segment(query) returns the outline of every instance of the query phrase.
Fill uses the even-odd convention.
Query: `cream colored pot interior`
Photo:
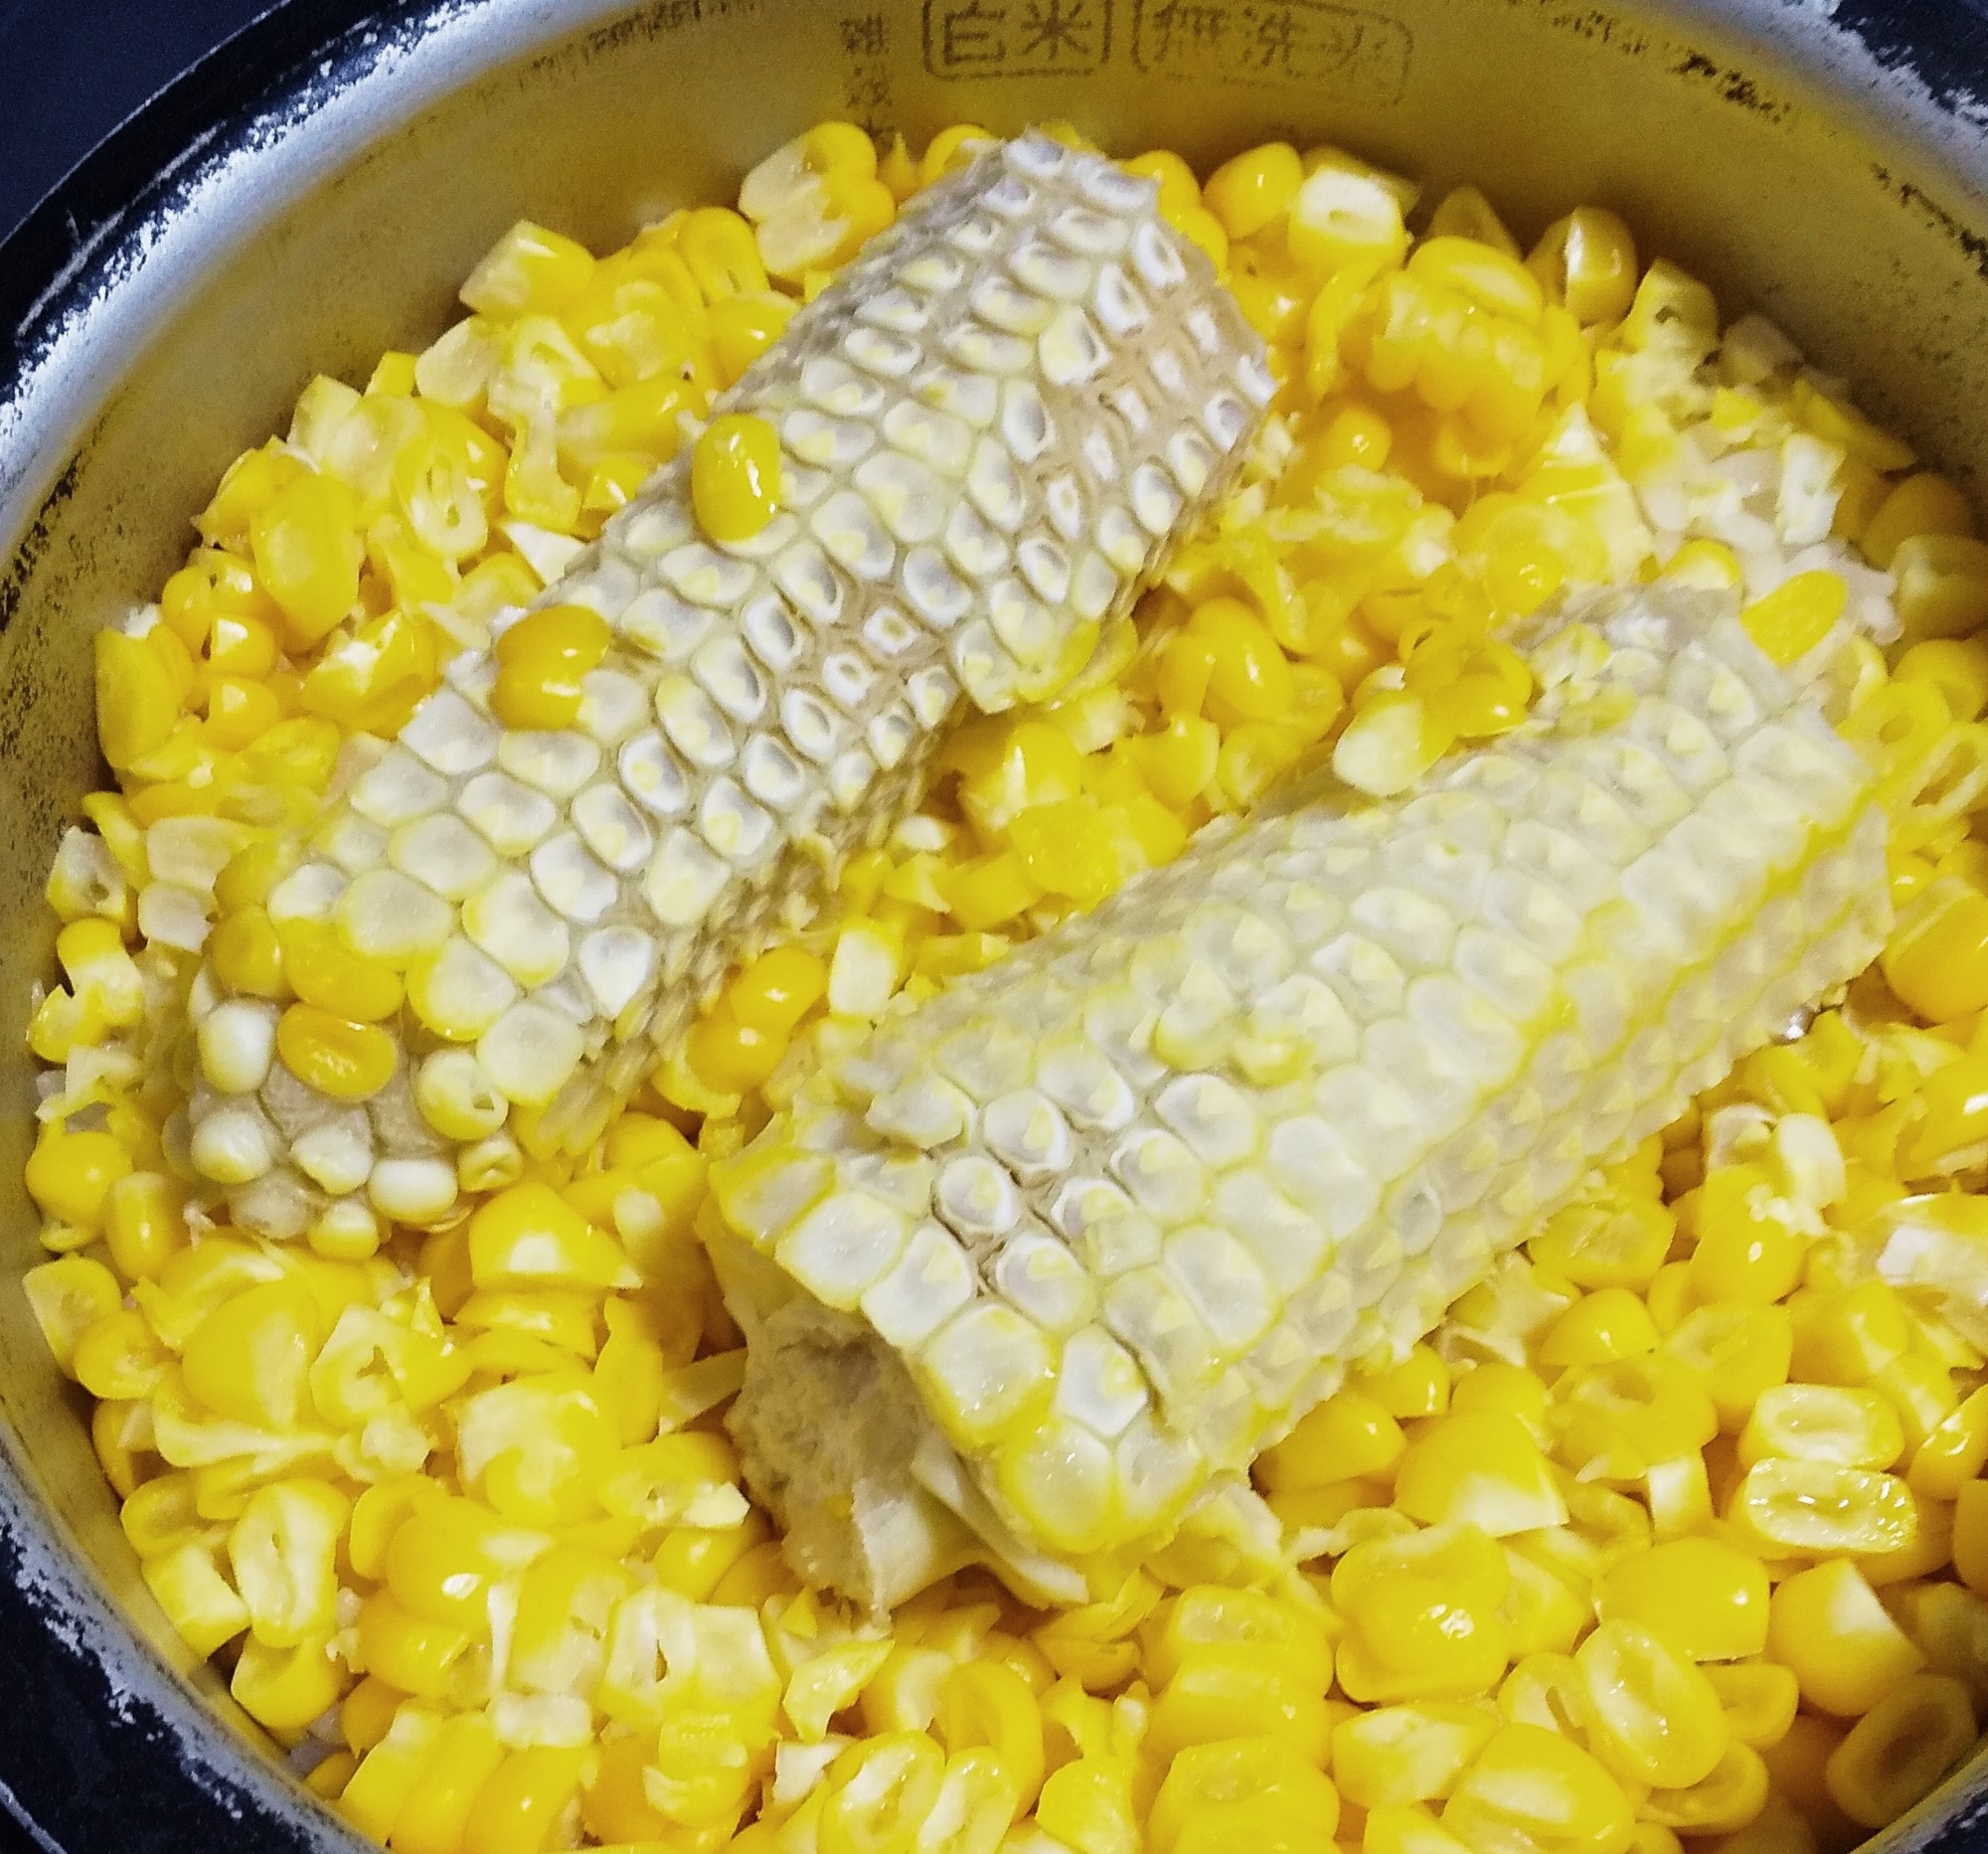
[[[1758,306],[1941,464],[1988,485],[1988,157],[1905,74],[1886,72],[1817,5],[1578,7],[1531,0],[667,0],[634,8],[496,0],[346,46],[352,67],[237,148],[198,156],[175,204],[88,312],[59,329],[0,416],[0,528],[14,562],[0,589],[0,802],[7,822],[0,848],[0,1038],[12,1110],[0,1125],[0,1446],[61,1560],[75,1553],[166,1659],[227,1712],[226,1697],[172,1640],[139,1583],[88,1445],[83,1405],[59,1381],[14,1280],[38,1254],[35,1218],[18,1181],[32,1132],[33,1074],[20,1049],[32,987],[48,966],[52,934],[40,892],[58,834],[99,773],[89,707],[87,633],[155,590],[187,546],[190,518],[231,456],[278,426],[313,371],[360,376],[383,346],[419,346],[441,326],[455,282],[503,226],[525,214],[604,247],[679,203],[728,197],[750,161],[812,120],[836,114],[921,138],[961,118],[1001,131],[1063,115],[1117,152],[1166,143],[1204,164],[1265,136],[1337,142],[1442,187],[1475,179],[1526,237],[1576,201],[1618,208],[1645,243],[1708,279],[1728,312]]]

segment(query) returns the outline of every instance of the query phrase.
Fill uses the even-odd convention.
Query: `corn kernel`
[[[1152,1802],[1146,1837],[1153,1854],[1218,1854],[1219,1850],[1247,1846],[1271,1854],[1316,1847],[1330,1837],[1339,1819],[1338,1797],[1330,1780],[1277,1740],[1240,1737],[1182,1750],[1174,1759]]]
[[[68,1255],[28,1269],[23,1282],[32,1312],[60,1369],[70,1373],[77,1339],[84,1330],[119,1307],[121,1291],[114,1276],[101,1263],[82,1255]]]
[[[1925,471],[1909,476],[1893,486],[1866,526],[1858,542],[1872,565],[1885,572],[1892,568],[1901,543],[1916,535],[1970,536],[1975,532],[1972,510],[1963,494],[1946,478]]]
[[[1728,1735],[1716,1692],[1694,1663],[1668,1646],[1662,1637],[1638,1623],[1614,1617],[1598,1623],[1574,1656],[1587,1697],[1588,1741],[1602,1761],[1632,1780],[1658,1788],[1684,1788],[1710,1776],[1728,1748]]]
[[[1451,1520],[1472,1523],[1497,1536],[1563,1523],[1566,1507],[1532,1436],[1519,1420],[1498,1410],[1454,1410],[1417,1436],[1398,1463],[1396,1481],[1397,1506],[1406,1514],[1429,1526]]]
[[[489,1720],[479,1714],[452,1715],[441,1725],[417,1781],[395,1814],[391,1832],[394,1854],[455,1854],[462,1847],[469,1816],[478,1796],[504,1760],[505,1750]]]
[[[362,1101],[379,1093],[391,1078],[398,1058],[395,1043],[387,1033],[373,1024],[354,1022],[313,1006],[295,1003],[284,1011],[277,1025],[277,1050],[288,1071],[309,1087],[337,1100]]]
[[[1627,312],[1634,296],[1639,268],[1632,234],[1619,216],[1600,208],[1582,207],[1549,227],[1526,261],[1546,286],[1552,301],[1564,304],[1583,327],[1615,322]]]
[[[111,1133],[95,1131],[69,1132],[54,1121],[45,1123],[25,1168],[26,1188],[46,1218],[92,1234],[100,1230],[111,1186],[133,1169],[130,1155]]]
[[[1297,151],[1287,143],[1273,141],[1239,154],[1217,169],[1202,188],[1202,200],[1221,222],[1232,241],[1252,237],[1284,214],[1298,194],[1303,175]]]
[[[1496,1731],[1465,1773],[1440,1813],[1443,1825],[1470,1847],[1550,1846],[1581,1854],[1626,1854],[1635,1827],[1628,1799],[1603,1767],[1572,1741],[1541,1727],[1511,1724]]]
[[[1482,1705],[1430,1702],[1421,1704],[1387,1707],[1361,1713],[1338,1724],[1333,1735],[1332,1776],[1341,1794],[1365,1809],[1444,1798],[1500,1723],[1496,1710]]]
[[[245,1642],[230,1683],[231,1696],[258,1723],[285,1740],[300,1734],[335,1703],[345,1682],[343,1673],[326,1637],[318,1636],[289,1647],[273,1647],[251,1636]]]
[[[249,529],[257,578],[281,611],[286,632],[293,642],[307,646],[319,641],[350,612],[357,599],[363,550],[357,530],[357,511],[351,492],[335,478],[305,472],[294,479],[255,514]]]
[[[1322,1485],[1347,1478],[1387,1473],[1394,1468],[1408,1445],[1398,1423],[1371,1398],[1348,1389],[1325,1401],[1303,1417],[1291,1434],[1258,1457],[1254,1470],[1261,1485],[1271,1492]]]
[[[1708,1664],[1702,1669],[1719,1698],[1732,1739],[1757,1750],[1779,1743],[1795,1720],[1800,1694],[1799,1683],[1793,1671],[1775,1662],[1762,1660]]]
[[[1804,1702],[1821,1711],[1849,1717],[1867,1712],[1923,1666],[1924,1656],[1887,1612],[1856,1567],[1842,1559],[1795,1574],[1777,1585],[1770,1602],[1769,1653],[1796,1674]]]
[[[1618,1561],[1607,1570],[1595,1589],[1596,1609],[1603,1620],[1625,1619],[1655,1632],[1695,1660],[1726,1660],[1760,1654],[1767,1644],[1768,1583],[1760,1561],[1718,1539],[1685,1537]]]
[[[1408,1573],[1379,1577],[1361,1591],[1336,1661],[1339,1684],[1353,1698],[1366,1703],[1464,1698],[1489,1691],[1504,1674],[1509,1654],[1508,1636],[1495,1608],[1467,1600],[1446,1581]]]
[[[1856,1723],[1828,1761],[1825,1776],[1830,1796],[1851,1820],[1876,1829],[1896,1820],[1932,1789],[1974,1745],[1976,1720],[1967,1689],[1955,1680],[1935,1674],[1914,1674],[1877,1704]]]
[[[1331,1717],[1317,1687],[1248,1647],[1213,1645],[1198,1647],[1187,1653],[1155,1701],[1147,1743],[1158,1756],[1169,1757],[1188,1747],[1242,1735],[1269,1737],[1287,1745],[1314,1766],[1322,1767],[1329,1753]]]
[[[1019,1811],[1027,1811],[1040,1787],[1046,1770],[1041,1713],[1023,1675],[1003,1663],[984,1659],[962,1662],[949,1675],[939,1701],[939,1734],[949,1754],[955,1755],[981,1746],[990,1749],[1017,1787]]]

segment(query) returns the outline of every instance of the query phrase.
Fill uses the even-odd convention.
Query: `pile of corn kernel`
[[[303,390],[289,434],[237,460],[158,601],[98,640],[98,728],[118,787],[89,797],[51,874],[63,979],[34,1012],[42,1131],[27,1173],[51,1254],[26,1286],[59,1365],[94,1398],[94,1443],[160,1609],[348,1821],[403,1854],[528,1854],[589,1842],[672,1854],[1209,1854],[1238,1847],[1386,1854],[1832,1854],[1907,1809],[1971,1749],[1988,1690],[1988,1320],[1974,1249],[1987,1235],[1988,910],[1988,557],[1962,499],[1754,316],[1722,330],[1712,296],[1592,207],[1561,220],[1526,256],[1474,188],[1449,194],[1410,239],[1415,188],[1332,149],[1254,148],[1200,183],[1171,153],[1140,156],[1171,221],[1214,258],[1265,339],[1280,391],[1240,489],[1055,706],[962,727],[926,806],[847,871],[830,917],[746,966],[577,1172],[542,1167],[443,1231],[322,1228],[308,1245],[259,1244],[210,1220],[185,1157],[190,986],[213,919],[232,924],[216,961],[279,967],[304,998],[361,1023],[395,1010],[408,976],[269,927],[270,835],[315,813],[355,732],[391,734],[496,615],[531,600],[857,247],[981,137],[961,125],[912,158],[828,123],[754,169],[740,206],[678,212],[605,259],[531,224],[506,234],[462,290],[469,313],[423,352],[386,354],[362,392],[321,377]],[[1087,1607],[1042,1614],[973,1574],[941,1583],[878,1626],[793,1582],[721,1422],[744,1359],[697,1241],[706,1171],[901,994],[921,995],[1177,853],[1196,827],[1323,761],[1372,792],[1402,790],[1452,745],[1517,725],[1532,679],[1500,632],[1566,590],[1659,579],[1738,590],[1752,634],[1783,663],[1833,649],[1830,713],[1877,762],[1893,823],[1898,929],[1878,968],[1554,1218],[1403,1362],[1356,1377],[1258,1464],[1300,1566],[1274,1594],[1168,1583],[1163,1562]]]

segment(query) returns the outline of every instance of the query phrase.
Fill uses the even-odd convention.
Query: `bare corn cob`
[[[937,732],[963,699],[985,712],[1048,693],[1084,664],[1103,625],[1120,620],[1166,547],[1227,484],[1272,388],[1256,340],[1201,255],[1164,227],[1151,184],[1036,134],[989,152],[911,206],[713,410],[757,415],[780,435],[784,505],[749,542],[714,545],[693,520],[687,456],[665,468],[543,599],[597,639],[575,725],[551,733],[506,729],[492,714],[496,660],[472,653],[326,812],[293,870],[217,932],[241,957],[208,961],[193,999],[203,1062],[189,1116],[192,1165],[228,1191],[236,1221],[272,1237],[447,1217],[461,1193],[509,1182],[526,1151],[582,1150],[733,961],[805,918],[847,854],[882,837],[917,797]],[[281,943],[282,963],[250,957],[259,939]]]
[[[1111,1582],[1195,1515],[1252,1547],[1248,1463],[1360,1361],[1400,1353],[1601,1162],[1657,1129],[1811,999],[1863,968],[1887,927],[1883,826],[1862,762],[1735,622],[1690,594],[1646,594],[1547,636],[1534,655],[1544,691],[1531,721],[1495,744],[1444,762],[1412,797],[1368,804],[1341,789],[1240,829],[1212,828],[1175,864],[1137,879],[1112,902],[897,1019],[819,1080],[714,1182],[727,1225],[711,1245],[752,1352],[733,1424],[756,1489],[778,1516],[801,1574],[884,1605],[968,1559],[988,1561],[1027,1595],[1068,1601]]]

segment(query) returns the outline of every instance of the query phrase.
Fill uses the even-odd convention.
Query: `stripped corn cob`
[[[1599,1161],[1624,1152],[1875,952],[1885,929],[1884,827],[1862,762],[1715,601],[1668,591],[1631,599],[1543,637],[1532,658],[1543,692],[1532,720],[1491,747],[1451,758],[1409,799],[1357,804],[1343,791],[1201,842],[1100,909],[886,1025],[715,1177],[714,1259],[752,1350],[734,1425],[753,1484],[779,1518],[800,1574],[883,1605],[972,1559],[989,1562],[1028,1596],[1068,1601],[1104,1588],[1182,1528],[1269,1569],[1276,1531],[1242,1479],[1251,1459],[1358,1363],[1403,1353]]]
[[[293,869],[271,859],[221,923],[194,997],[202,1072],[190,1108],[192,1165],[228,1192],[235,1222],[268,1236],[359,1237],[376,1214],[420,1225],[449,1216],[460,1196],[516,1178],[525,1152],[581,1152],[735,958],[804,920],[844,857],[884,834],[918,794],[938,729],[963,698],[985,712],[1048,694],[1083,666],[1104,626],[1119,623],[1165,548],[1227,484],[1272,388],[1257,343],[1204,261],[1161,223],[1151,184],[1032,135],[990,152],[915,204],[714,408],[739,442],[707,483],[688,456],[665,468],[492,654],[469,653],[317,824]],[[780,508],[728,508],[726,468],[758,469],[777,429]]]

